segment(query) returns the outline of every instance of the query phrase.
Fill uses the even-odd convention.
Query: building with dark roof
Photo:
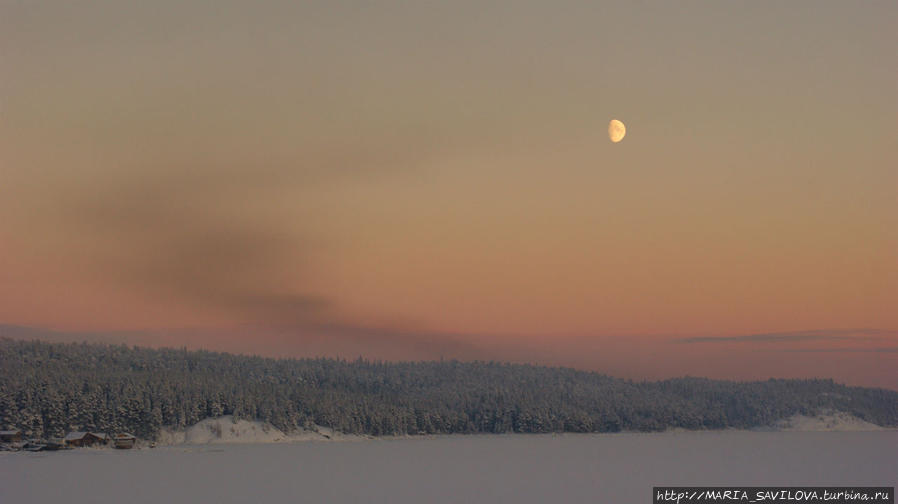
[[[67,446],[74,447],[86,447],[105,444],[108,442],[109,438],[107,434],[103,433],[85,432],[80,431],[78,432],[71,432],[66,435],[64,439]]]

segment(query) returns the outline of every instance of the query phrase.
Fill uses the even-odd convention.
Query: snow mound
[[[864,420],[845,412],[833,412],[820,414],[812,417],[801,415],[794,415],[778,422],[773,426],[778,430],[787,431],[879,431],[886,430],[882,427]]]
[[[164,429],[158,434],[157,443],[163,445],[172,445],[187,444],[191,445],[206,444],[246,444],[333,440],[362,440],[363,436],[346,435],[325,427],[316,426],[311,430],[302,429],[288,434],[265,422],[244,420],[236,420],[230,415],[205,419],[184,430]]]
[[[160,433],[158,441],[162,444],[199,444],[222,443],[267,443],[284,441],[287,437],[283,432],[269,424],[257,421],[235,420],[231,415],[215,418],[211,418],[203,420],[183,431],[176,431],[168,429]]]

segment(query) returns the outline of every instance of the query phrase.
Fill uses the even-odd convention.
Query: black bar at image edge
[[[867,503],[876,504],[894,504],[894,487],[653,487],[652,502],[656,504],[761,503],[812,503],[845,504]]]

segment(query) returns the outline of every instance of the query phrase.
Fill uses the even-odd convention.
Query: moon
[[[623,139],[626,134],[626,128],[624,124],[620,121],[616,119],[612,119],[609,124],[608,132],[610,140],[614,143],[618,143]]]

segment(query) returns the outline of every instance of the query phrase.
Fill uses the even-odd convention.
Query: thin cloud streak
[[[864,328],[860,329],[827,329],[773,333],[763,333],[731,336],[711,337],[710,336],[678,338],[674,342],[691,344],[698,343],[729,343],[733,342],[744,343],[781,343],[815,341],[875,341],[898,336],[898,331],[878,329]]]
[[[898,347],[882,347],[880,348],[812,348],[790,349],[781,349],[782,352],[807,353],[853,353],[857,352],[866,353],[898,353]]]

